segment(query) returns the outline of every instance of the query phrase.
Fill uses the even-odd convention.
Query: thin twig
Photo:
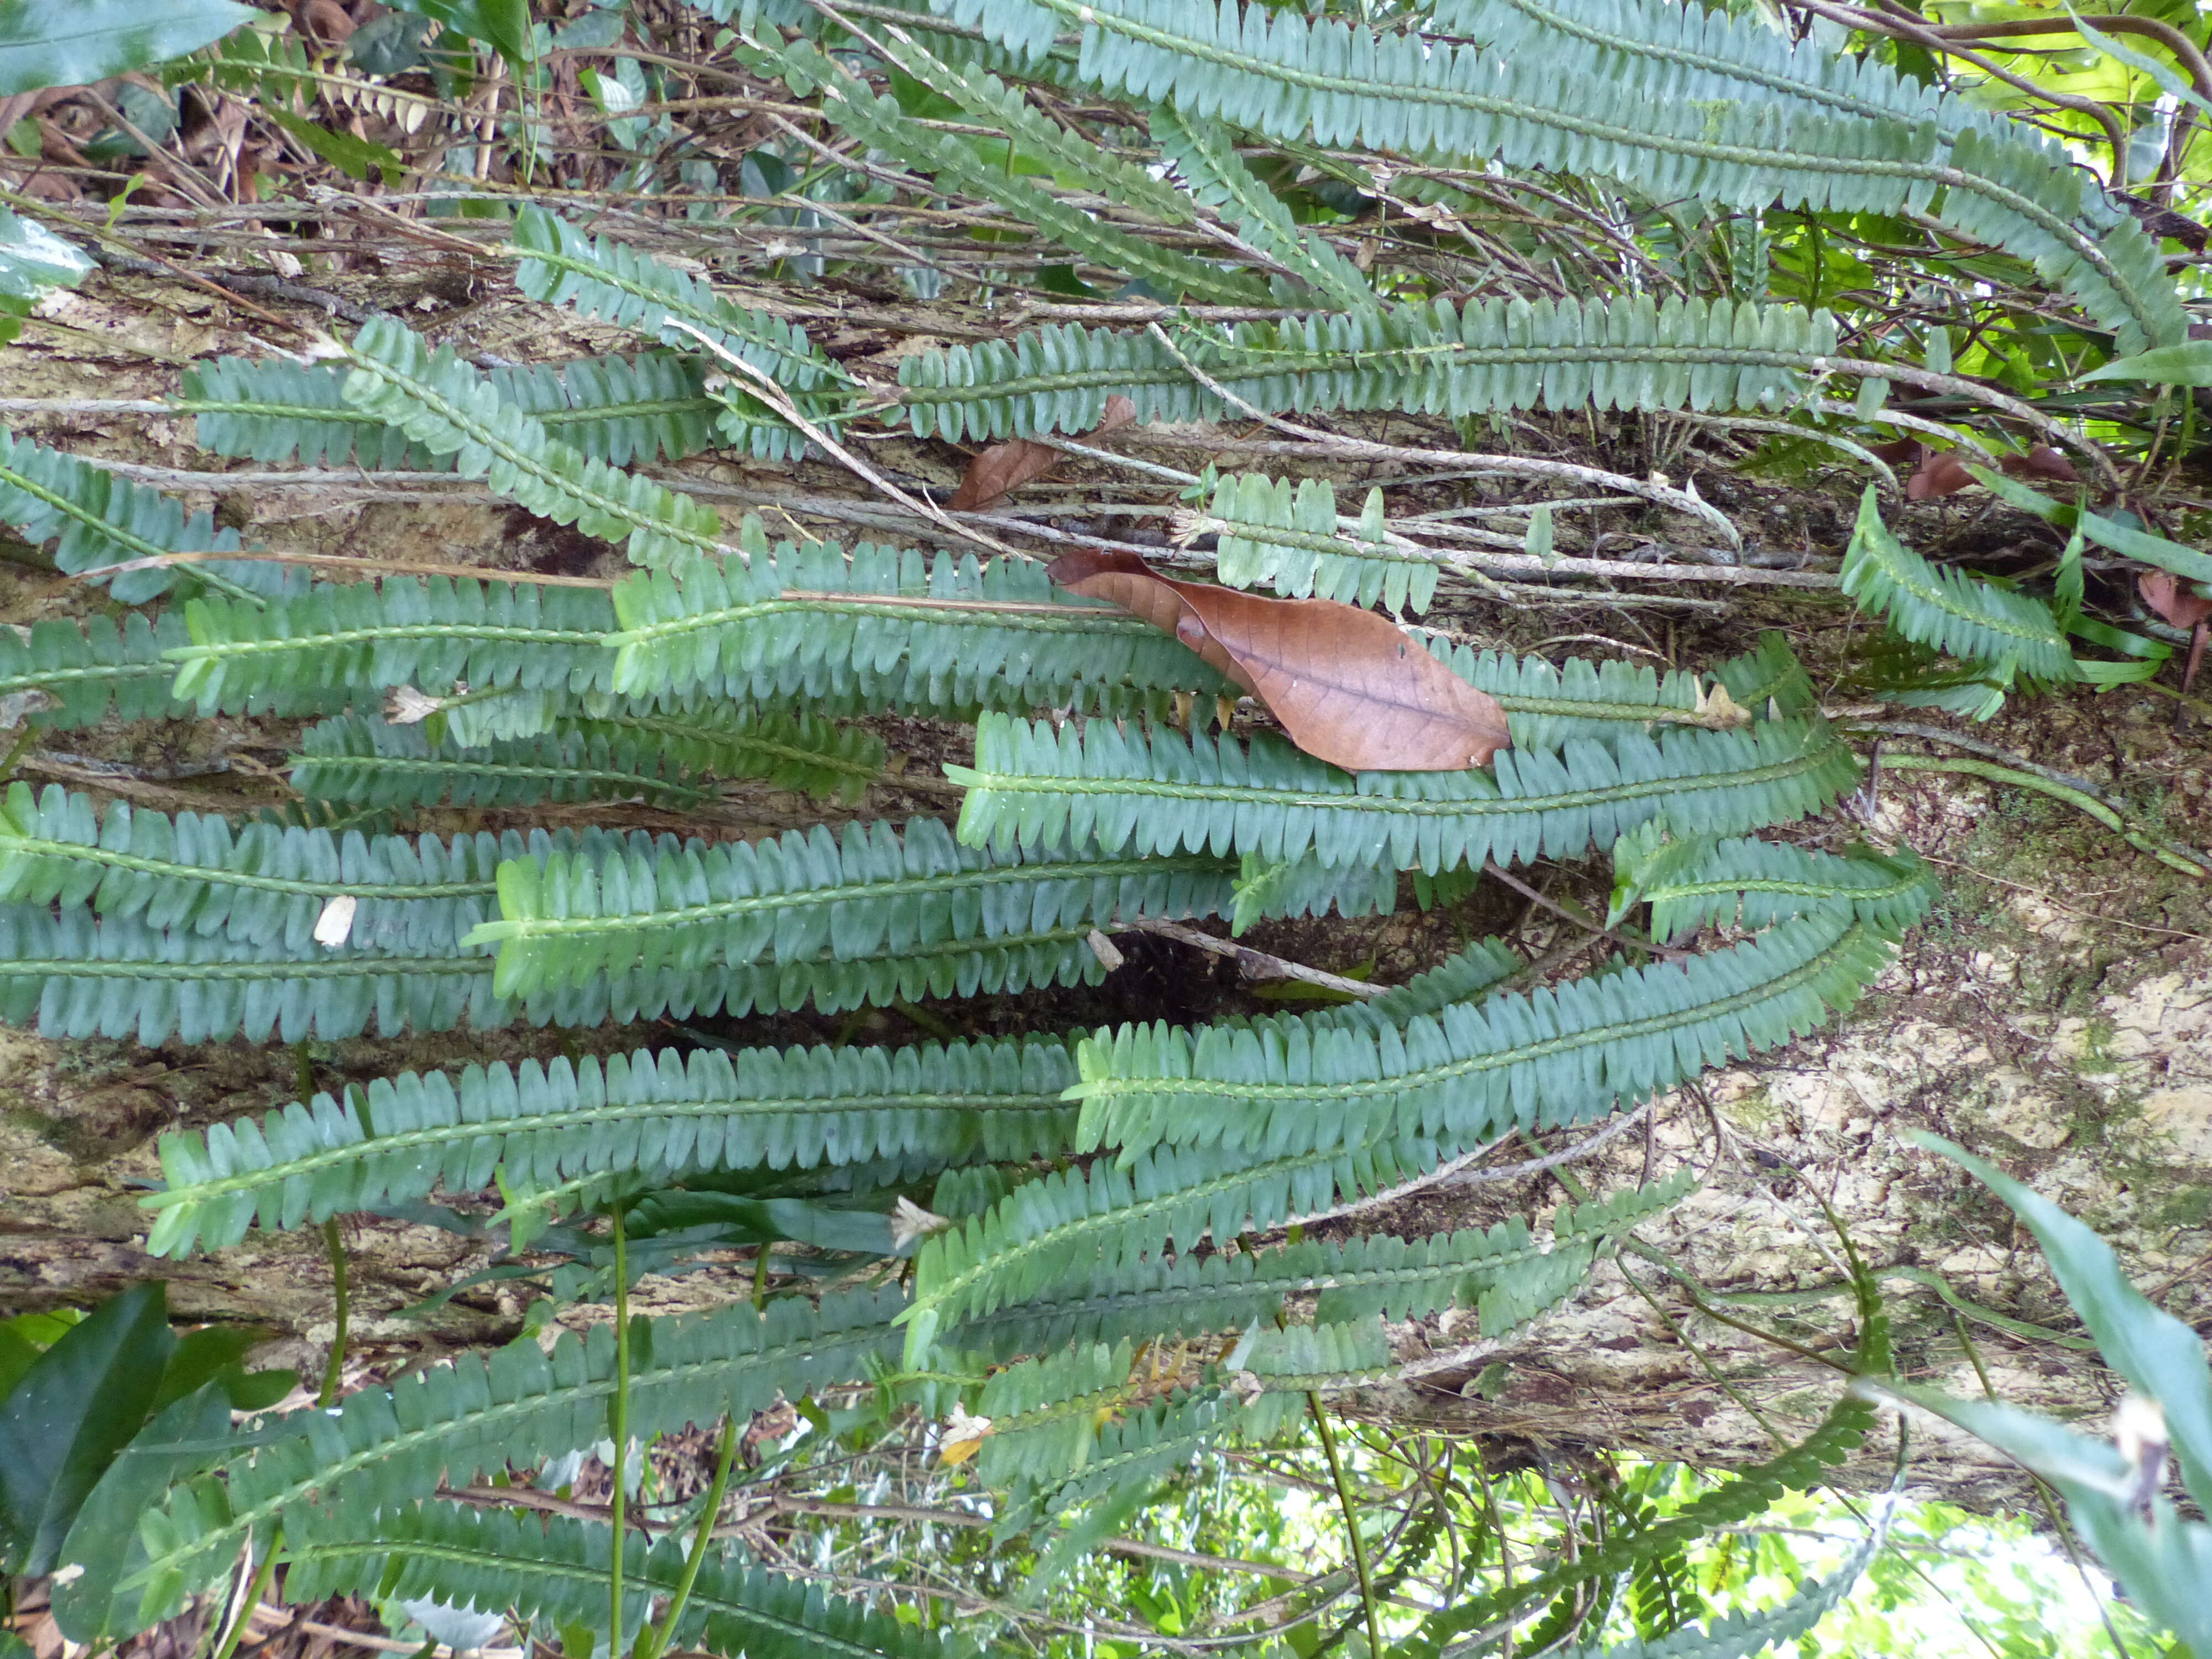
[[[1121,924],[1115,931],[1138,931],[1161,936],[1236,962],[1244,977],[1261,980],[1294,980],[1364,1000],[1384,995],[1389,988],[1348,978],[1279,957],[1173,921],[1158,919],[1143,919]]]

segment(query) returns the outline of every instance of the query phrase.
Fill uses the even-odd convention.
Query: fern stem
[[[700,1572],[727,1488],[738,1438],[736,1416],[733,1413],[724,1417],[717,1453],[716,1468],[681,1577],[673,1592],[659,1632],[650,1634],[636,1650],[635,1659],[654,1659],[668,1649]]]
[[[337,1218],[333,1216],[324,1221],[323,1234],[331,1267],[335,1301],[334,1334],[316,1405],[325,1409],[336,1401],[340,1383],[349,1328],[349,1307],[347,1257]]]
[[[2072,805],[2121,836],[2130,846],[2200,881],[2212,872],[2212,861],[2193,849],[2135,829],[2113,807],[2078,789],[2028,772],[1974,759],[1944,760],[1917,755],[1883,755],[1881,765],[1889,769],[1965,775],[2033,790]]]
[[[1375,1594],[1356,1509],[1347,1485],[1333,1432],[1317,1393],[1310,1391],[1306,1396],[1329,1467],[1332,1480],[1346,1519],[1352,1555],[1358,1580],[1369,1634],[1371,1659],[1381,1659],[1384,1650],[1381,1638]]]
[[[266,1551],[215,1655],[215,1659],[232,1659],[253,1613],[271,1580],[282,1538],[281,1523],[270,1534]]]
[[[616,1373],[609,1411],[612,1449],[611,1462],[612,1539],[610,1576],[610,1659],[620,1659],[626,1534],[625,1455],[628,1428],[630,1366],[625,1223],[622,1201],[618,1199],[611,1206],[616,1316]]]

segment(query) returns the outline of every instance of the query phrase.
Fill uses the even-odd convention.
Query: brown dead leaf
[[[1906,493],[1908,500],[1921,501],[1947,495],[1973,485],[1976,482],[1964,463],[1952,452],[1923,452],[1923,460],[1907,482]]]
[[[2212,637],[2212,601],[2170,572],[2152,569],[2138,574],[2138,587],[2146,603],[2172,626],[2191,630],[2191,647],[2185,665],[2181,690],[2185,696],[2191,690],[2206,653],[2208,637]]]
[[[1048,571],[1054,581],[1076,593],[1109,599],[1174,635],[1268,707],[1301,750],[1350,770],[1456,770],[1485,764],[1510,741],[1504,713],[1492,698],[1459,678],[1397,625],[1373,612],[1327,599],[1284,600],[1162,577],[1133,553],[1085,550],[1062,556]]]
[[[973,458],[949,507],[952,511],[980,511],[996,504],[1017,489],[1048,473],[1062,458],[1060,452],[1032,441],[1018,438],[986,448]],[[1135,419],[1135,407],[1127,397],[1117,393],[1109,397],[1099,423],[1078,437],[1098,436],[1129,423]]]
[[[1893,466],[1919,461],[1926,447],[1918,440],[1907,435],[1881,444],[1868,446],[1869,453]]]
[[[2064,483],[2080,483],[2079,474],[2069,459],[2050,446],[2039,444],[2033,447],[2025,456],[2006,455],[2000,458],[2000,469],[2009,476],[2025,478],[2039,478]]]

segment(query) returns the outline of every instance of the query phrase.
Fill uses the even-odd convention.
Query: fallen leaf
[[[1349,770],[1455,770],[1483,765],[1510,742],[1503,711],[1494,701],[1454,674],[1403,629],[1375,612],[1328,599],[1285,600],[1162,577],[1133,553],[1085,550],[1063,556],[1048,573],[1060,586],[1079,594],[1109,599],[1169,632],[1267,705],[1300,750]]]
[[[1907,436],[1881,444],[1868,446],[1869,453],[1889,465],[1893,466],[1919,460],[1926,448],[1920,440]]]
[[[953,511],[979,511],[996,504],[1015,489],[1045,475],[1063,459],[1060,452],[1041,443],[1018,438],[986,448],[973,458],[949,507]],[[1133,402],[1121,393],[1109,397],[1099,423],[1078,437],[1095,436],[1112,431],[1135,420]]]
[[[2147,604],[2171,625],[2191,631],[2191,647],[2184,671],[2181,689],[2185,696],[2191,690],[2206,653],[2208,636],[2212,635],[2212,600],[2168,571],[2142,571],[2138,577],[2138,588]]]
[[[1919,501],[1944,496],[1972,486],[1976,483],[1969,469],[1951,452],[1923,452],[1923,459],[1907,482],[1906,493],[1908,500]]]
[[[2000,470],[2014,477],[2039,477],[2063,483],[2080,483],[2079,474],[2069,459],[2050,446],[2039,444],[2032,447],[2025,456],[2006,455],[2000,458]]]

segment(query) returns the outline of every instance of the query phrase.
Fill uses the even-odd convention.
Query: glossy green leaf
[[[0,1559],[10,1571],[38,1577],[52,1571],[67,1527],[115,1455],[146,1419],[175,1342],[167,1328],[164,1285],[157,1282],[134,1285],[101,1306],[44,1353],[0,1406]]]
[[[44,88],[82,86],[195,51],[262,15],[231,0],[172,0],[159,5],[136,4],[135,0],[0,0],[0,97]]]
[[[2122,380],[2194,386],[2212,386],[2212,339],[2193,339],[2115,360],[2076,378],[2082,382]]]

